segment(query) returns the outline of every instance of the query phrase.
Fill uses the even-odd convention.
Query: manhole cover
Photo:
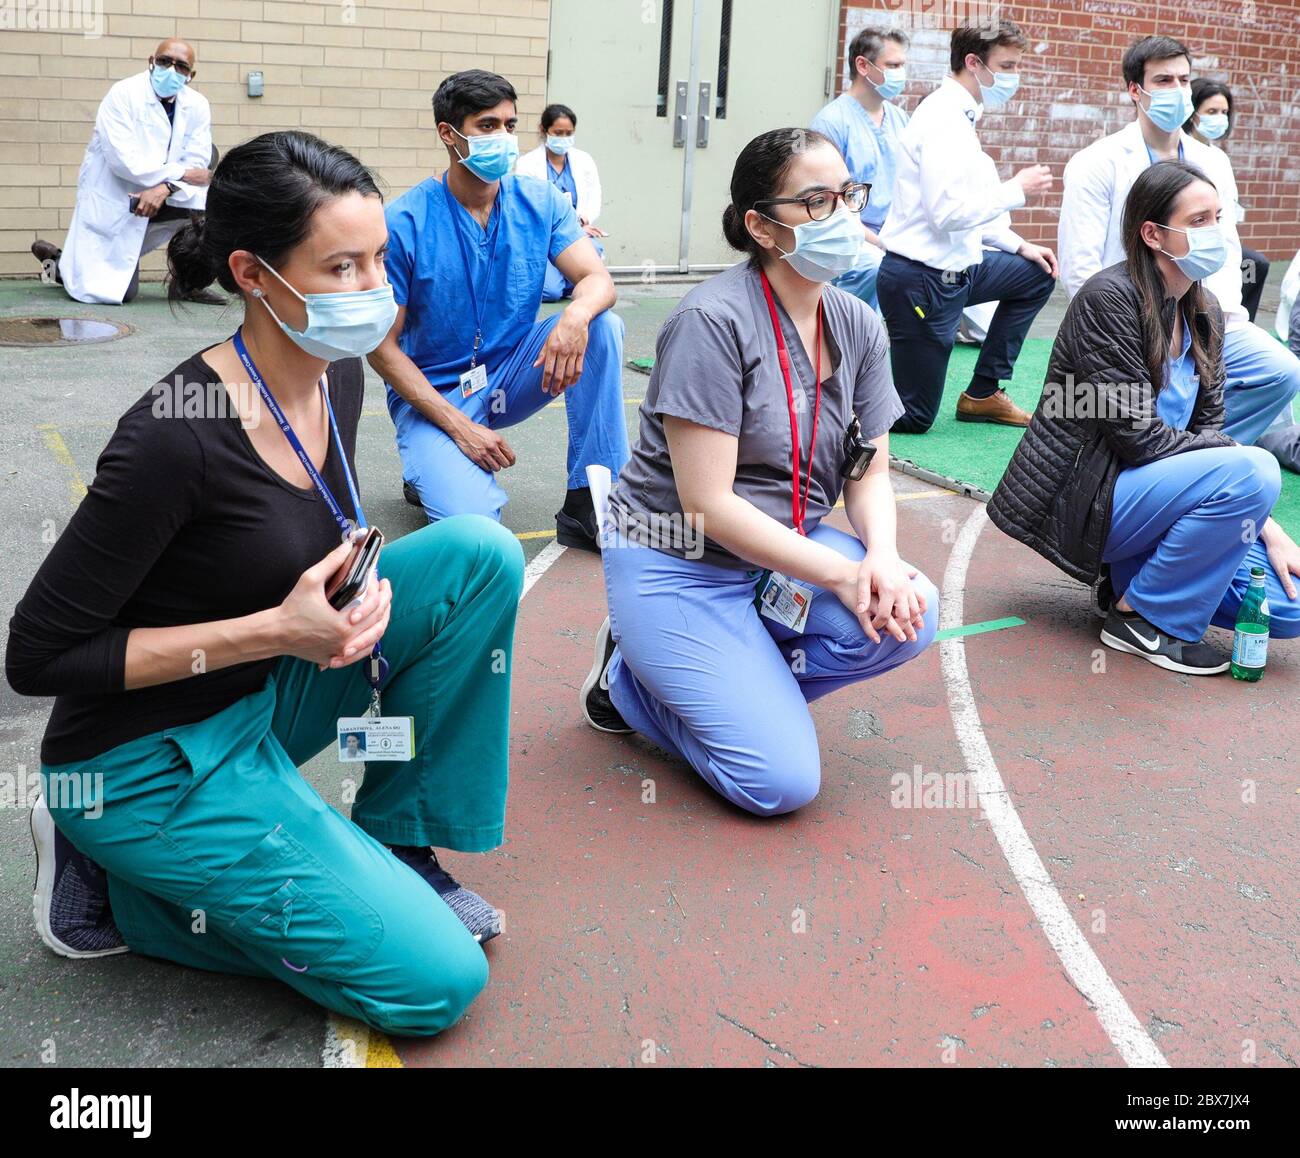
[[[26,317],[0,317],[0,346],[42,346],[96,343],[114,340],[133,332],[133,328],[125,323],[115,323],[92,318]]]

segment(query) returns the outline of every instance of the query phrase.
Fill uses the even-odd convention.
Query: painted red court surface
[[[559,557],[522,601],[516,652],[512,784],[506,846],[485,858],[457,858],[457,873],[504,909],[507,932],[488,947],[492,981],[460,1025],[431,1042],[394,1041],[403,1065],[696,1065],[1121,1066],[1135,1051],[1175,1066],[1295,1065],[1300,1059],[1297,852],[1296,692],[1300,659],[1287,644],[1275,646],[1262,684],[1174,676],[1101,648],[1085,591],[987,525],[978,538],[965,586],[966,625],[1020,616],[1026,625],[967,636],[962,646],[988,747],[1041,862],[1095,958],[1113,999],[1100,1017],[1045,933],[984,812],[977,807],[893,808],[891,776],[964,770],[939,647],[881,681],[840,692],[813,707],[823,748],[823,790],[813,805],[780,820],[750,819],[715,797],[692,772],[636,739],[595,734],[582,723],[575,701],[605,604],[598,558],[569,550]],[[943,492],[899,504],[904,553],[942,587],[954,539],[978,504]],[[1103,1024],[1114,1009],[1134,1021],[1126,1056]],[[899,492],[931,489],[900,477]],[[654,803],[643,802],[643,781],[653,780]]]

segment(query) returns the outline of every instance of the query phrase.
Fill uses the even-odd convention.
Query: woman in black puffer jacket
[[[1002,531],[1028,545],[1075,578],[1091,584],[1108,575],[1114,598],[1100,639],[1109,646],[1186,674],[1216,674],[1228,669],[1229,659],[1201,640],[1210,624],[1231,629],[1254,567],[1265,568],[1274,637],[1300,635],[1300,603],[1292,576],[1300,573],[1300,549],[1269,516],[1281,488],[1277,461],[1260,449],[1240,446],[1223,433],[1223,316],[1217,302],[1199,283],[1222,266],[1218,192],[1199,169],[1173,160],[1152,165],[1134,184],[1126,205],[1123,226],[1127,260],[1090,278],[1070,304],[1054,345],[1045,388],[1031,424],[987,507],[990,518]]]

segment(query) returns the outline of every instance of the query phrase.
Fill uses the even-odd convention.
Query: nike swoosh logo
[[[1153,653],[1159,649],[1160,641],[1158,636],[1153,640],[1148,639],[1144,636],[1131,625],[1126,625],[1130,634],[1147,650]]]

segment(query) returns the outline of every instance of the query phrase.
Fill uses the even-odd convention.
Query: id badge
[[[759,610],[761,615],[785,626],[798,633],[804,632],[814,593],[813,587],[772,571],[760,589]]]
[[[481,363],[461,374],[459,379],[462,398],[468,398],[487,388],[488,380],[486,365]]]
[[[342,763],[355,763],[373,761],[408,761],[414,757],[414,717],[387,717],[367,716],[338,718],[338,760]]]

